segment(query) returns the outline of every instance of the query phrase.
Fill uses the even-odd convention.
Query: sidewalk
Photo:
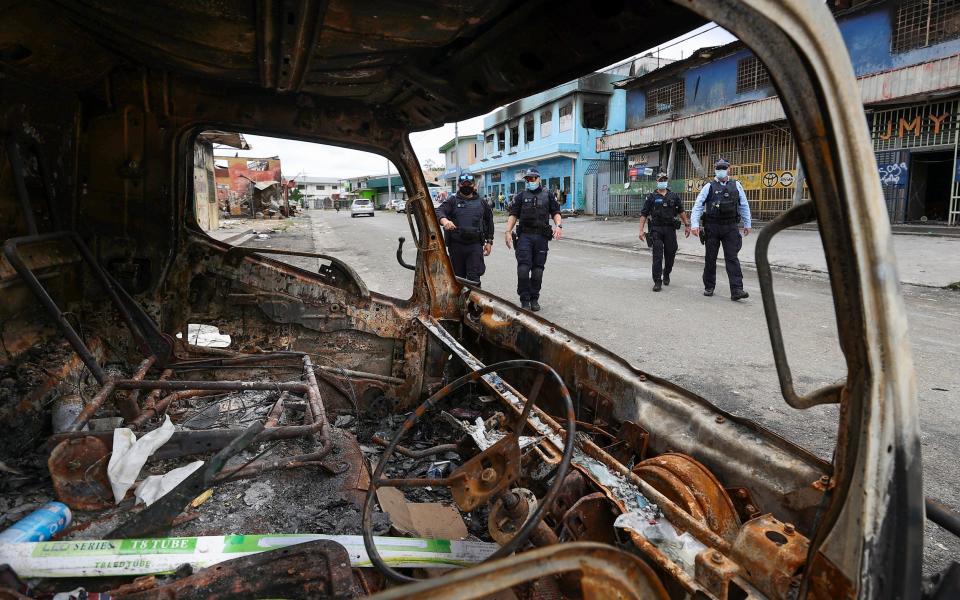
[[[942,288],[960,280],[960,238],[923,235],[898,234],[892,237],[898,264],[898,273],[903,284]],[[602,221],[588,216],[564,219],[564,240],[603,245],[638,252],[650,252],[649,247],[638,239],[638,220],[621,219]],[[825,274],[827,269],[819,232],[789,229],[775,236],[769,250],[769,260],[774,267]],[[694,236],[685,239],[681,229],[678,233],[678,259],[702,261],[706,249]],[[754,230],[743,241],[743,247],[739,254],[741,262],[746,267],[755,268],[754,253],[758,230]],[[498,224],[505,219],[497,219]]]

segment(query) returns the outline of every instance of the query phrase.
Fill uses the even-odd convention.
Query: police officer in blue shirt
[[[562,218],[560,212],[560,206],[554,194],[542,187],[539,171],[535,168],[529,168],[524,172],[525,188],[513,198],[508,208],[508,218],[506,226],[506,244],[509,249],[513,247],[513,227],[519,223],[518,234],[515,240],[518,278],[518,292],[521,302],[521,307],[535,311],[540,311],[539,298],[550,239],[562,239]],[[551,220],[557,227],[551,228]]]
[[[750,296],[743,288],[743,280],[741,268],[737,255],[742,246],[742,239],[738,226],[738,221],[743,223],[743,235],[749,235],[751,228],[751,213],[744,189],[738,181],[728,178],[730,163],[723,158],[715,162],[715,178],[704,186],[697,197],[692,211],[691,222],[693,235],[699,235],[702,217],[705,236],[706,255],[703,276],[704,296],[713,296],[716,283],[716,261],[721,244],[724,252],[725,265],[731,291],[731,299],[736,301]]]
[[[684,226],[684,235],[690,237],[691,230],[679,195],[668,189],[669,178],[666,173],[660,172],[657,178],[657,190],[648,194],[641,209],[641,215],[639,223],[639,239],[648,243],[653,248],[652,273],[654,283],[653,292],[660,292],[663,284],[669,286],[672,269],[678,248],[676,232],[682,222]],[[649,232],[645,232],[645,224],[649,221]]]
[[[484,257],[491,253],[494,233],[493,213],[489,205],[476,193],[473,174],[461,173],[458,178],[458,193],[447,198],[437,209],[438,220],[445,231],[445,239],[455,275],[480,285],[480,277],[485,273],[485,264]]]

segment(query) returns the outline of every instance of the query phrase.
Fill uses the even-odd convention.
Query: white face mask
[[[728,170],[724,169],[717,169],[716,171],[715,169],[715,174],[718,179],[722,179],[726,178],[728,174]]]

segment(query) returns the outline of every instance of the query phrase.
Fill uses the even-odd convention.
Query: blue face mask
[[[533,191],[539,189],[541,184],[540,184],[539,180],[534,180],[536,181],[526,181],[526,189],[530,191]]]
[[[715,169],[715,174],[718,179],[722,179],[726,178],[728,174],[728,170],[724,169],[717,169],[716,171]]]
[[[662,189],[660,190],[667,189],[668,185],[668,182],[657,182],[657,189]]]

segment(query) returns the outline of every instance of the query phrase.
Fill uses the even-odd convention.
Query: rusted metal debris
[[[108,592],[112,597],[133,600],[198,600],[245,597],[294,597],[344,599],[354,596],[354,585],[349,556],[343,545],[327,540],[317,540],[223,562],[167,584],[157,585],[155,578],[144,578],[146,589],[121,588]]]

